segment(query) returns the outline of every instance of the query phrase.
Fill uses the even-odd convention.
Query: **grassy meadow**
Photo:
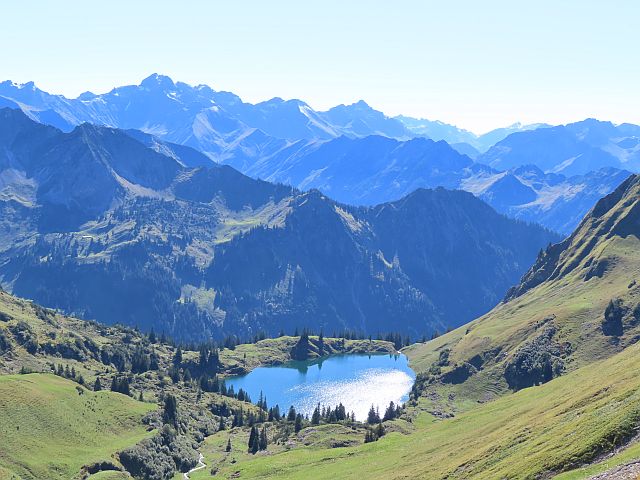
[[[116,452],[139,441],[149,435],[141,421],[143,415],[154,409],[155,405],[136,401],[124,395],[105,391],[95,392],[84,389],[73,382],[53,375],[31,374],[0,376],[0,439],[0,472],[5,471],[5,478],[40,479],[68,479],[77,475],[83,466],[102,461],[117,462],[113,457]]]

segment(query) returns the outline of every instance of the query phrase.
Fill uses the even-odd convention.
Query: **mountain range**
[[[0,375],[0,411],[0,475],[30,478],[111,477],[162,478],[206,474],[227,478],[556,478],[621,478],[637,468],[640,415],[640,176],[637,170],[639,127],[591,120],[560,126],[519,127],[490,147],[450,129],[451,144],[434,133],[448,125],[388,117],[360,102],[318,113],[302,102],[275,99],[252,106],[231,94],[151,76],[139,86],[123,87],[104,95],[86,93],[73,100],[5,82],[0,87]],[[393,405],[363,425],[324,411],[317,420],[269,409],[261,392],[258,403],[224,385],[224,376],[297,359],[344,353],[396,352],[404,338],[423,339],[402,349],[417,376],[404,405]],[[71,318],[14,295],[100,323]],[[390,333],[396,344],[364,338]],[[252,439],[265,445],[251,454]],[[430,139],[411,130],[430,129]]]
[[[466,154],[470,157],[474,158],[485,152],[496,143],[502,140],[511,134],[517,132],[527,131],[550,126],[546,124],[526,124],[516,123],[507,127],[497,128],[481,135],[477,134],[437,120],[418,119],[401,115],[396,117],[414,136],[421,136],[426,138],[430,138],[436,141],[443,140],[450,144],[455,149],[461,153]]]
[[[0,471],[29,478],[68,478],[73,475],[126,476],[125,469],[137,478],[170,478],[197,466],[199,459],[223,478],[446,478],[450,479],[543,478],[633,478],[638,452],[637,436],[639,392],[640,275],[640,177],[634,174],[596,204],[567,239],[541,250],[532,267],[499,305],[483,316],[429,341],[417,342],[403,349],[417,375],[408,400],[393,418],[383,418],[380,438],[362,443],[368,425],[301,419],[296,433],[292,421],[250,415],[260,410],[242,394],[220,389],[219,377],[208,383],[212,371],[222,375],[287,361],[304,337],[283,336],[211,351],[206,344],[197,350],[165,341],[166,336],[71,318],[0,291],[0,380],[5,418]],[[394,351],[390,342],[307,336],[307,345],[323,345],[324,353]],[[248,423],[256,420],[271,433],[266,454],[245,454],[251,427],[230,417],[249,411]],[[177,401],[180,424],[170,432],[162,422],[167,416],[169,396]],[[43,449],[52,452],[53,461],[41,462],[32,459]],[[291,430],[286,448],[276,442],[286,430]],[[389,215],[394,206],[386,204],[376,214]],[[219,455],[230,444],[233,455]],[[72,431],[74,435],[51,434]],[[449,206],[453,198],[442,199]]]
[[[515,133],[498,142],[485,153],[477,157],[477,161],[498,169],[510,169],[526,164],[534,164],[547,173],[562,173],[568,175],[581,175],[605,167],[612,167],[636,172],[640,171],[640,126],[629,124],[618,125],[593,119],[588,119],[581,122]]]
[[[419,335],[456,326],[491,308],[532,262],[539,249],[560,238],[551,232],[503,217],[473,195],[457,191],[419,189],[400,200],[371,207],[353,207],[334,202],[318,191],[303,192],[284,185],[251,179],[230,167],[207,163],[205,156],[190,148],[161,142],[145,134],[83,124],[68,133],[32,121],[19,110],[0,109],[0,274],[3,286],[18,295],[89,318],[150,328],[188,338],[264,330],[272,333],[302,325],[329,330],[353,329],[371,333],[390,330]]]
[[[217,91],[205,85],[191,86],[182,82],[176,82],[164,75],[152,74],[137,85],[118,87],[105,94],[86,92],[74,99],[48,93],[38,89],[32,81],[22,85],[7,81],[0,83],[0,106],[23,109],[31,118],[66,131],[81,123],[86,122],[125,129],[134,128],[165,137],[169,141],[188,144],[215,156],[231,144],[233,139],[240,139],[257,129],[271,137],[293,141],[304,139],[326,140],[343,135],[354,137],[378,135],[399,139],[422,137],[446,141],[452,144],[464,144],[474,152],[484,152],[495,143],[513,132],[535,128],[539,125],[515,125],[495,130],[480,136],[463,129],[437,121],[400,116],[392,118],[372,108],[362,100],[350,105],[338,105],[326,111],[317,111],[301,100],[284,100],[278,97],[255,104],[245,103],[234,93]]]
[[[378,136],[358,138],[340,137],[334,140],[319,142],[299,142],[271,154],[264,153],[257,161],[249,161],[245,158],[229,158],[224,161],[252,177],[296,186],[301,189],[316,188],[338,201],[356,205],[372,205],[398,199],[417,189],[442,187],[468,191],[487,202],[498,211],[514,218],[537,223],[563,234],[570,233],[595,202],[615,189],[631,172],[611,167],[603,168],[580,175],[566,176],[562,174],[546,173],[534,165],[525,165],[502,171],[472,160],[468,156],[461,154],[444,141],[416,138],[404,141]]]
[[[146,133],[150,142],[189,146],[205,154],[199,161],[228,164],[252,177],[291,185],[303,190],[316,188],[338,201],[358,205],[371,205],[400,199],[417,188],[445,187],[467,190],[482,198],[499,211],[515,218],[537,223],[567,235],[599,197],[610,192],[632,171],[638,171],[639,127],[628,124],[619,125],[591,120],[560,126],[518,124],[480,136],[440,122],[399,117],[391,118],[360,101],[352,105],[340,105],[325,112],[316,111],[302,101],[276,98],[256,104],[246,103],[232,93],[215,91],[206,85],[192,86],[155,73],[137,85],[119,87],[100,95],[87,92],[74,99],[46,93],[31,83],[20,85],[7,81],[0,83],[0,105],[22,110],[33,120],[54,126],[67,132],[83,122]]]

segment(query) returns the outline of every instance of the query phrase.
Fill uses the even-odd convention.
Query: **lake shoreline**
[[[323,354],[320,354],[319,341],[319,336],[309,336],[310,347],[308,351],[308,357],[302,360],[294,358],[293,351],[299,341],[300,337],[284,336],[276,338],[261,340],[253,344],[241,344],[232,349],[224,349],[220,351],[220,358],[222,369],[218,374],[223,378],[247,374],[259,367],[282,366],[292,361],[303,361],[327,359],[337,355],[360,354],[402,354],[395,347],[392,342],[381,340],[350,340],[338,338],[323,338]]]
[[[247,374],[228,377],[224,380],[228,388],[248,393],[253,402],[259,398],[267,398],[270,406],[278,404],[281,410],[294,406],[297,411],[308,416],[317,405],[334,408],[342,403],[349,411],[354,411],[358,420],[363,421],[372,404],[383,411],[391,401],[396,405],[400,405],[408,400],[408,396],[415,379],[415,373],[409,366],[407,356],[401,353],[374,352],[368,353],[337,354],[320,359],[316,358],[305,361],[292,361],[285,364],[258,367]]]

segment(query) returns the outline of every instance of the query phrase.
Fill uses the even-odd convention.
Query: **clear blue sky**
[[[33,0],[2,3],[0,78],[23,82],[32,80],[43,89],[72,97],[86,90],[105,92],[117,85],[136,83],[154,71],[191,84],[206,83],[218,90],[231,90],[250,102],[275,97],[300,98],[320,109],[361,99],[390,115],[401,114],[438,119],[480,132],[517,121],[563,123],[591,116],[614,121],[640,123],[640,0],[437,1],[279,0],[176,1],[116,0],[101,2],[89,0]]]

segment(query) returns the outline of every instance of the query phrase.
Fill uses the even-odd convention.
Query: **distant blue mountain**
[[[199,341],[228,334],[247,335],[262,331],[273,335],[305,326],[324,331],[358,330],[371,334],[390,330],[416,336],[459,326],[491,309],[534,261],[539,250],[560,237],[537,225],[528,225],[500,215],[475,196],[461,191],[417,189],[399,201],[366,208],[339,204],[317,190],[303,192],[291,187],[252,179],[225,165],[211,164],[204,154],[141,133],[83,123],[67,133],[34,121],[17,109],[1,108],[0,113],[0,285],[14,293],[67,312],[108,323],[115,322],[163,331],[177,339]],[[439,151],[446,143],[418,140]],[[420,151],[421,145],[412,141],[400,148]],[[369,136],[380,146],[396,140]],[[358,141],[341,137],[330,142],[349,144]]]
[[[399,198],[418,188],[433,188],[440,186],[447,188],[457,188],[461,179],[479,170],[489,172],[493,170],[483,165],[475,164],[469,157],[460,154],[443,141],[436,142],[430,139],[418,138],[404,141],[378,136],[359,138],[349,138],[344,136],[327,142],[300,142],[282,149],[270,156],[262,158],[253,164],[239,163],[237,158],[225,162],[253,177],[276,182],[291,184],[303,189],[316,188],[341,202],[358,205],[372,205]]]
[[[480,151],[475,148],[471,145],[467,143],[450,143],[451,147],[458,152],[467,156],[473,159],[477,158],[480,154]]]
[[[9,81],[0,83],[0,105],[21,109],[31,118],[67,131],[84,122],[124,129],[135,129],[158,136],[164,140],[197,148],[216,160],[225,158],[237,143],[256,133],[250,140],[256,148],[268,148],[273,139],[290,141],[307,140],[327,140],[344,135],[354,137],[374,134],[408,139],[413,136],[400,121],[390,118],[361,102],[348,106],[342,105],[325,112],[317,112],[301,100],[285,100],[277,98],[255,104],[246,103],[233,93],[216,91],[205,85],[191,86],[181,82],[175,82],[167,76],[153,74],[137,85],[119,87],[100,95],[87,92],[74,99],[49,94],[37,88],[32,82],[20,85]]]
[[[580,175],[570,175],[547,173],[535,165],[520,166],[504,171],[474,161],[445,142],[419,138],[404,141],[378,136],[360,138],[342,137],[327,141],[302,141],[285,145],[275,145],[272,151],[263,153],[257,160],[241,154],[238,148],[235,156],[227,158],[225,162],[255,178],[292,185],[302,189],[316,188],[338,201],[356,205],[371,205],[396,200],[419,188],[442,187],[469,191],[487,202],[500,212],[519,219],[538,223],[561,233],[570,233],[587,211],[603,196],[614,190],[631,172],[614,168],[602,168]]]
[[[477,135],[471,132],[443,122],[424,119],[420,119],[404,116],[397,116],[396,119],[403,123],[408,130],[415,135],[428,137],[434,140],[444,140],[448,143],[455,144],[469,145],[475,150],[482,152],[486,151],[497,142],[516,132],[532,130],[547,126],[546,124],[535,124],[525,125],[517,123],[507,127],[495,129],[482,135]],[[472,153],[467,146],[460,146],[461,153]]]
[[[611,167],[633,171],[640,171],[640,127],[629,124],[616,126],[609,122],[588,119],[583,121],[561,126],[542,128],[530,131],[515,133],[498,142],[485,153],[477,157],[477,161],[501,170],[510,169],[529,164],[535,165],[545,172],[572,175],[583,175],[602,168]]]
[[[20,85],[7,81],[0,84],[0,106],[21,109],[31,120],[54,126],[65,132],[84,122],[122,129],[156,151],[170,152],[175,157],[182,155],[184,166],[200,166],[209,162],[228,164],[250,176],[288,184],[304,189],[317,188],[340,201],[360,205],[369,205],[398,199],[418,188],[462,188],[484,199],[501,212],[545,225],[561,232],[568,232],[601,194],[609,193],[628,171],[640,171],[640,127],[629,124],[618,125],[592,120],[561,126],[515,124],[480,136],[442,122],[402,117],[390,118],[361,101],[350,105],[340,105],[324,112],[316,111],[303,101],[276,98],[256,104],[246,103],[233,93],[216,91],[205,85],[191,86],[154,73],[138,85],[122,86],[104,94],[85,93],[74,99],[48,94],[31,83]],[[525,177],[517,172],[524,165],[537,167],[536,174]],[[191,147],[205,154],[197,157],[179,150],[179,145]]]
[[[338,128],[343,135],[355,137],[362,137],[372,135],[379,135],[399,139],[408,139],[417,135],[405,127],[403,123],[397,119],[388,117],[381,112],[371,108],[365,101],[361,100],[351,105],[339,105],[321,114],[328,122]]]
[[[84,93],[75,99],[50,94],[37,88],[33,83],[18,84],[8,81],[0,83],[0,105],[20,108],[32,119],[69,131],[76,125],[84,122],[124,129],[137,129],[157,136],[169,142],[183,144],[199,149],[217,161],[228,156],[238,142],[258,130],[265,135],[261,140],[268,144],[274,139],[292,142],[303,140],[327,140],[343,136],[354,138],[376,135],[403,140],[420,137],[442,140],[457,146],[460,151],[473,157],[476,151],[484,152],[492,145],[513,132],[534,128],[539,125],[525,126],[518,124],[479,136],[457,127],[440,122],[401,116],[392,118],[372,108],[362,100],[350,105],[339,105],[324,112],[317,111],[301,100],[276,98],[255,104],[244,102],[233,93],[214,90],[206,85],[191,86],[162,75],[154,74],[144,79],[140,84],[118,87],[104,94]],[[255,136],[252,141],[256,147],[260,147]]]
[[[590,209],[603,197],[614,190],[632,174],[628,171],[611,168],[604,168],[581,175],[567,176],[560,174],[546,174],[536,166],[529,165],[520,167],[504,172],[495,173],[489,176],[479,175],[462,180],[460,188],[471,192],[491,205],[497,210],[511,217],[538,223],[563,234],[571,233]]]

